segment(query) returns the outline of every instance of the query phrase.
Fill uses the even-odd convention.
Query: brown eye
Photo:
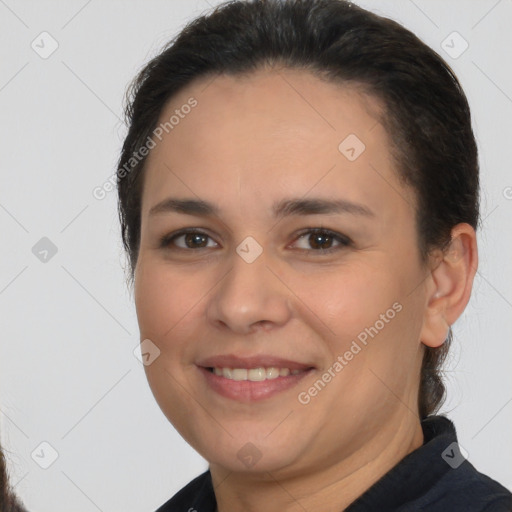
[[[212,238],[205,233],[198,230],[192,230],[183,230],[177,233],[163,237],[160,242],[160,247],[165,248],[172,246],[175,248],[187,250],[188,249],[197,249],[208,248],[208,240]],[[177,243],[178,239],[181,242]]]
[[[324,253],[333,251],[351,245],[351,241],[348,237],[332,231],[321,228],[314,228],[301,233],[297,241],[302,241],[304,246],[298,249],[307,250],[313,249],[313,252],[319,252]]]
[[[197,233],[188,233],[184,235],[185,244],[188,248],[205,247],[207,244],[207,240],[208,236],[203,234]]]

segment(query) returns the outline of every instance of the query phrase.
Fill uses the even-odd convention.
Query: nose
[[[228,329],[239,334],[247,334],[260,330],[267,330],[284,325],[291,318],[290,299],[290,292],[279,276],[278,269],[268,261],[264,251],[253,263],[248,263],[235,252],[232,259],[232,266],[210,297],[207,312],[208,320],[218,328]]]

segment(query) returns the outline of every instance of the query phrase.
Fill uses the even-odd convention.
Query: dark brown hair
[[[27,512],[25,508],[24,509],[10,489],[5,461],[3,451],[0,445],[0,512]]]
[[[451,228],[464,221],[476,229],[479,222],[479,172],[477,148],[472,128],[468,101],[452,69],[440,56],[411,32],[395,21],[381,17],[345,0],[234,0],[221,5],[191,22],[154,58],[142,69],[127,91],[126,119],[129,130],[123,145],[117,172],[119,202],[118,207],[124,247],[129,258],[131,285],[139,251],[141,220],[141,196],[145,158],[141,158],[139,151],[156,128],[162,109],[171,98],[197,78],[225,74],[248,74],[264,66],[278,65],[294,69],[302,69],[335,83],[352,85],[380,100],[385,110],[380,120],[388,134],[399,180],[413,188],[417,197],[416,212],[418,243],[423,265],[427,263],[432,249],[447,247],[451,239]],[[444,401],[445,391],[440,369],[449,349],[453,334],[450,328],[446,342],[438,348],[425,347],[418,402],[421,419],[436,412]]]

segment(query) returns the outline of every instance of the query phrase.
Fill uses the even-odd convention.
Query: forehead
[[[286,195],[301,196],[309,192],[342,195],[346,199],[381,205],[387,201],[396,202],[397,195],[410,195],[410,190],[401,190],[395,171],[395,164],[390,154],[388,135],[378,120],[382,109],[378,100],[362,93],[354,86],[346,86],[324,81],[306,71],[285,69],[277,70],[266,69],[242,76],[220,75],[196,80],[169,101],[161,113],[159,122],[162,127],[174,116],[172,127],[164,131],[147,160],[142,211],[147,212],[153,203],[163,199],[171,191],[190,196],[194,195],[214,201],[220,194],[226,202],[231,194],[251,205],[258,198],[268,198],[269,203]],[[192,109],[183,107],[190,104],[192,99],[197,103]]]

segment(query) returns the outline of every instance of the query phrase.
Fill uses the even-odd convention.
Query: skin
[[[193,95],[199,104],[157,144],[148,156],[142,201],[141,242],[135,273],[134,297],[142,341],[148,337],[162,353],[144,370],[160,408],[183,437],[210,463],[219,511],[341,511],[405,456],[423,444],[417,401],[423,346],[440,346],[467,304],[477,266],[476,232],[467,223],[454,226],[449,253],[434,252],[428,266],[421,265],[414,219],[415,192],[398,181],[389,149],[388,135],[378,121],[379,103],[354,89],[322,81],[303,70],[263,69],[244,77],[221,76],[196,81],[170,100],[160,118],[165,121]],[[242,403],[222,397],[209,388],[195,364],[199,359],[220,354],[254,355],[263,353],[311,364],[316,369],[292,389],[260,402]],[[296,215],[277,220],[272,217],[272,204],[280,199],[301,198],[345,199],[365,205],[375,213],[372,218],[345,213]],[[297,393],[308,390],[349,348],[360,332],[373,325],[396,301],[403,307],[306,406],[298,402]],[[172,212],[149,216],[151,207],[170,197],[208,200],[221,208],[218,216],[209,217]],[[187,247],[184,236],[164,248],[159,246],[160,237],[191,226],[208,234],[201,249]],[[301,229],[323,227],[352,239],[348,247],[326,236],[324,253],[307,234],[299,239]],[[357,159],[349,161],[337,147],[352,132],[367,146]],[[236,247],[249,235],[264,249],[250,265],[236,253]],[[250,441],[262,457],[249,468],[236,455]]]

